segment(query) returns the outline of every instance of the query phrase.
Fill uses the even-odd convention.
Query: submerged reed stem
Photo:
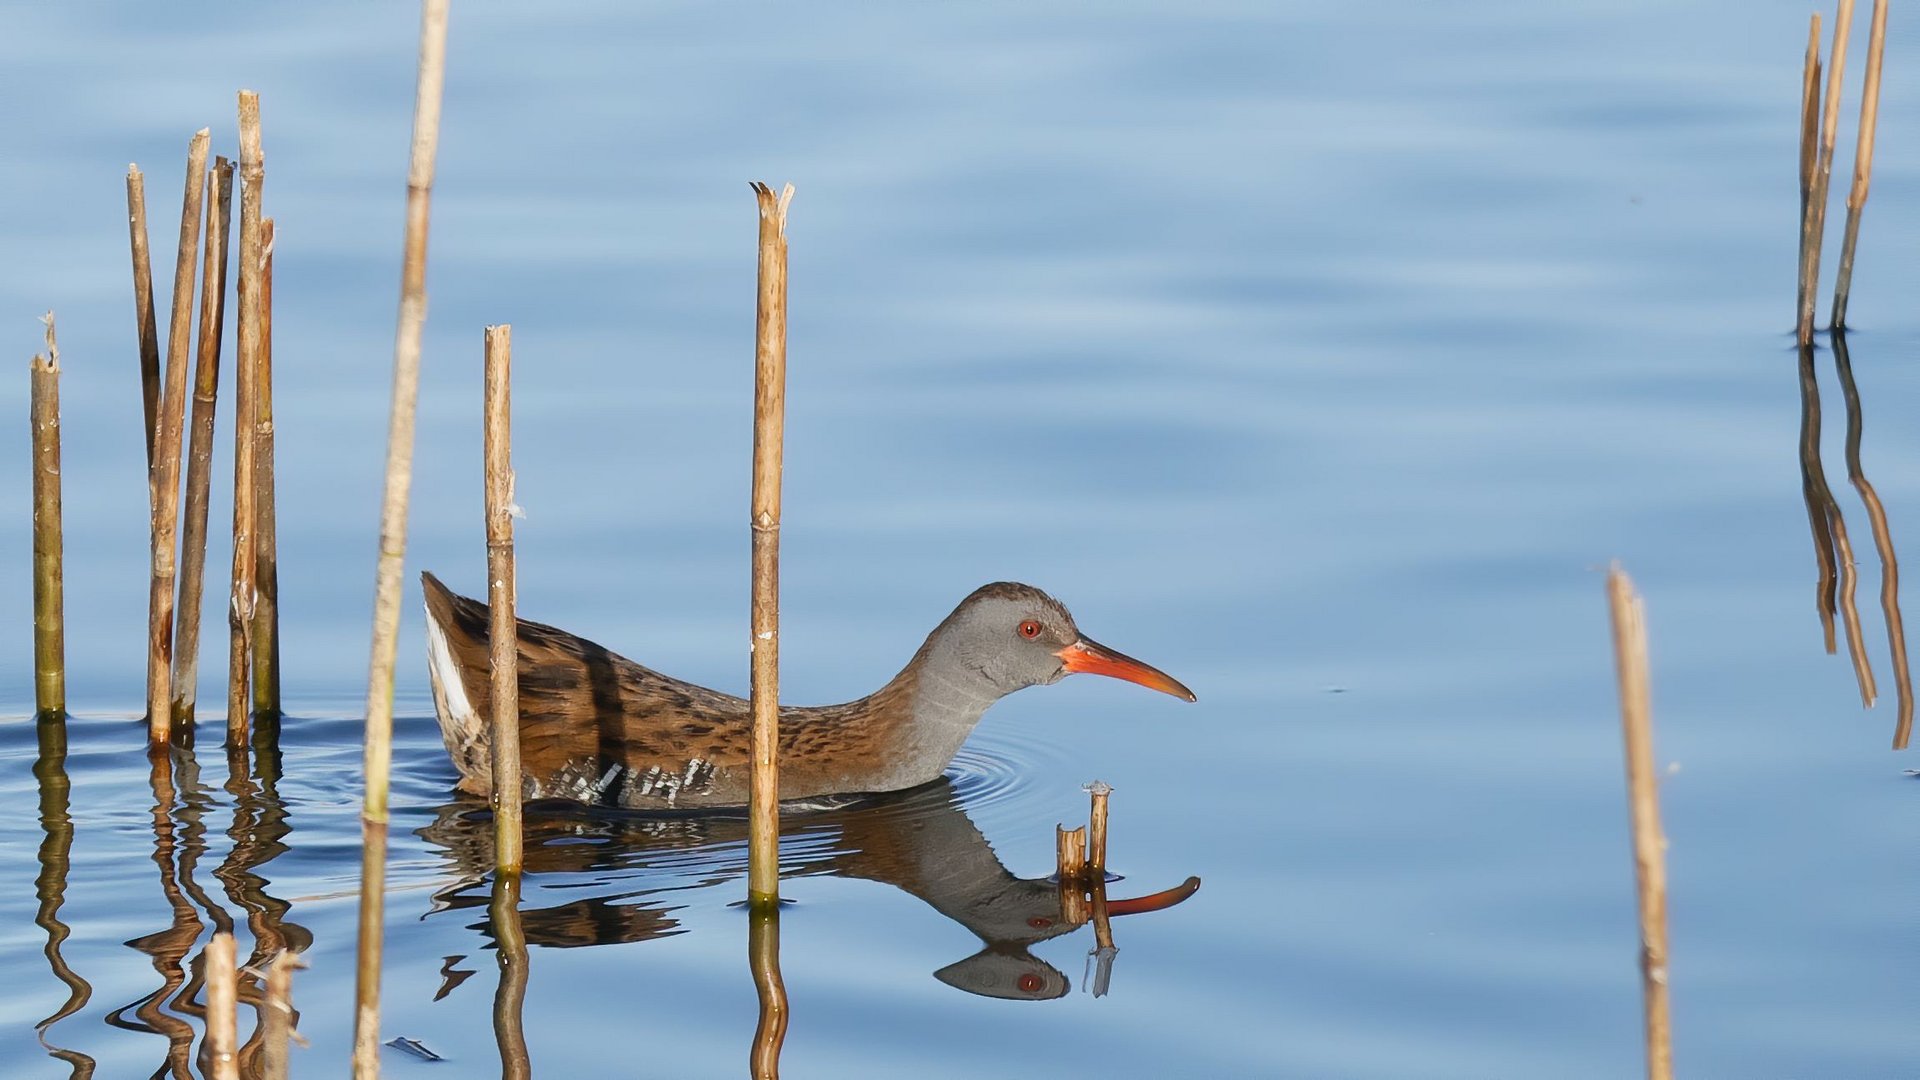
[[[1869,48],[1861,106],[1853,177],[1847,201],[1848,210],[1830,324],[1835,331],[1844,329],[1860,220],[1870,185],[1885,38],[1887,0],[1875,0],[1871,23]]]
[[[59,382],[60,369],[52,312],[43,317],[47,347],[46,356],[34,355],[30,367],[30,412],[32,487],[34,643],[36,715],[45,721],[64,719],[64,608],[62,499]]]
[[[149,471],[151,523],[147,688],[147,703],[150,743],[161,744],[172,738],[173,696],[171,684],[182,440],[191,346],[195,280],[194,271],[203,214],[210,131],[202,128],[190,140],[172,294],[165,378]]]
[[[1641,938],[1640,963],[1642,975],[1647,1074],[1651,1080],[1670,1080],[1672,1075],[1671,1032],[1668,1002],[1668,941],[1666,899],[1665,839],[1661,828],[1652,736],[1650,688],[1643,605],[1628,576],[1616,565],[1609,573],[1607,583],[1622,724]]]
[[[518,650],[515,559],[512,521],[514,485],[511,464],[511,326],[487,326],[484,338],[484,481],[488,571],[492,797],[495,831],[496,872],[517,875],[522,865],[522,787],[519,737]]]
[[[173,715],[178,722],[191,723],[196,705],[212,455],[219,366],[222,345],[234,167],[225,157],[217,156],[208,178],[208,209],[203,254],[198,348],[188,437],[178,601],[172,663]]]
[[[394,680],[422,336],[426,313],[425,282],[429,212],[444,81],[448,0],[423,0],[416,90],[409,167],[400,309],[395,333],[394,372],[371,638],[364,754],[363,855],[358,926],[353,1071],[356,1080],[371,1080],[379,1071],[379,1005]]]

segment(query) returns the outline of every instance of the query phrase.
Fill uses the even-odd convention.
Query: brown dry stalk
[[[1869,50],[1861,106],[1853,177],[1847,201],[1848,212],[1830,325],[1837,330],[1844,328],[1860,220],[1868,195],[1875,138],[1885,36],[1887,0],[1875,0],[1871,24]]]
[[[1798,344],[1804,347],[1811,344],[1812,332],[1810,316],[1813,292],[1809,263],[1814,232],[1813,196],[1817,157],[1818,130],[1820,110],[1820,15],[1816,12],[1811,15],[1809,39],[1803,67],[1803,77],[1799,173],[1800,179],[1800,221],[1801,227],[1796,304],[1796,329]]]
[[[235,940],[230,933],[219,932],[210,939],[204,951],[205,973],[207,992],[206,1033],[209,1080],[239,1080],[238,1056],[236,1051],[237,1035],[237,980]]]
[[[33,596],[36,715],[42,718],[56,720],[64,718],[64,623],[62,503],[59,380],[60,369],[52,312],[43,317],[48,354],[34,356],[30,366],[30,420],[32,451]]]
[[[299,1037],[295,1028],[297,1014],[292,1005],[291,987],[293,971],[306,966],[293,951],[283,949],[276,952],[269,965],[262,1014],[262,1080],[288,1080],[290,1043]]]
[[[208,212],[202,267],[199,337],[187,450],[181,558],[172,676],[174,718],[181,722],[192,722],[196,702],[211,466],[218,377],[223,334],[233,175],[233,164],[219,155],[208,178]]]
[[[492,801],[495,818],[496,870],[502,874],[517,874],[522,864],[522,790],[519,736],[518,665],[514,548],[512,515],[514,487],[510,437],[511,326],[488,326],[484,332],[484,465],[485,523],[487,540],[490,655]]]
[[[1665,839],[1661,828],[1653,745],[1650,688],[1643,605],[1628,576],[1616,565],[1609,572],[1607,583],[1622,724],[1641,938],[1640,963],[1642,974],[1647,1073],[1651,1080],[1672,1080],[1671,1031],[1668,1001],[1668,938],[1666,900]]]
[[[192,337],[195,266],[203,214],[210,131],[203,128],[190,139],[172,295],[165,377],[149,473],[151,522],[147,689],[149,741],[158,745],[172,736],[173,698],[171,683],[182,441]]]
[[[258,357],[261,347],[261,299],[264,253],[262,214],[263,161],[258,94],[245,89],[238,94],[241,200],[236,322],[237,328],[232,572],[229,611],[230,644],[227,706],[228,746],[245,744],[251,720],[250,698],[251,644],[256,599],[255,566],[258,387]]]
[[[144,433],[148,467],[152,467],[158,411],[161,373],[156,319],[152,296],[152,279],[143,174],[136,165],[130,165],[126,178],[139,362],[141,375]]]
[[[1827,79],[1823,102],[1818,155],[1813,178],[1808,245],[1805,261],[1807,279],[1799,321],[1802,341],[1811,340],[1827,203],[1838,121],[1839,103],[1853,11],[1853,0],[1839,0],[1833,41],[1827,65]]]
[[[749,900],[771,901],[778,893],[778,549],[780,528],[786,357],[787,211],[794,191],[790,184],[778,196],[764,183],[753,183],[759,214],[759,237],[753,461],[751,506],[752,568],[750,633],[752,741],[753,747],[750,799]]]
[[[444,81],[448,0],[423,0],[416,96],[410,153],[400,312],[395,335],[393,386],[377,566],[364,750],[363,854],[358,927],[353,1069],[356,1080],[371,1080],[379,1071],[379,998],[392,732],[394,670],[396,658],[422,334],[426,315],[425,281],[429,212]]]
[[[1090,794],[1090,816],[1087,863],[1091,879],[1096,885],[1103,881],[1106,863],[1108,811],[1108,800],[1114,788],[1103,781],[1096,780],[1087,785],[1086,789]]]
[[[272,376],[273,263],[276,233],[274,219],[262,220],[263,243],[259,314],[260,322],[259,345],[255,358],[254,491],[254,562],[255,608],[250,627],[253,712],[262,717],[278,717],[281,704],[278,621],[276,492]]]
[[[1086,854],[1086,827],[1070,829],[1056,825],[1057,869],[1062,921],[1076,926],[1087,921],[1089,916],[1085,887],[1087,875]]]

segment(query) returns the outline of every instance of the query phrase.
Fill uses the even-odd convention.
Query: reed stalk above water
[[[518,645],[513,527],[513,475],[511,467],[511,326],[487,326],[484,335],[484,480],[488,573],[492,796],[495,830],[496,873],[517,874],[522,866],[522,775],[519,738]]]
[[[32,488],[34,643],[36,715],[43,720],[64,720],[64,584],[59,382],[59,356],[55,339],[53,313],[43,316],[48,353],[34,356],[30,366],[30,409]]]

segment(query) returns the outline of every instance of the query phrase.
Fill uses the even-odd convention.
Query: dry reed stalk
[[[1813,178],[1808,245],[1804,263],[1807,276],[1799,322],[1802,342],[1811,341],[1826,211],[1837,131],[1840,96],[1853,11],[1853,0],[1838,0],[1838,10],[1827,68],[1818,155]]]
[[[261,718],[277,718],[281,708],[280,659],[278,620],[275,442],[272,396],[272,349],[273,263],[276,232],[273,218],[262,221],[262,257],[259,311],[259,347],[255,356],[254,491],[254,565],[255,607],[250,626],[253,712]]]
[[[1103,781],[1095,780],[1084,788],[1090,793],[1090,815],[1087,862],[1089,876],[1094,884],[1103,884],[1106,865],[1108,804],[1113,787]]]
[[[759,1005],[758,1019],[750,1053],[750,1073],[754,1080],[778,1080],[779,1060],[790,1018],[788,997],[779,965],[779,906],[776,899],[763,902],[749,901],[749,958],[757,989]]]
[[[34,356],[30,365],[30,409],[32,485],[34,641],[36,716],[49,719],[64,718],[64,617],[63,540],[59,384],[60,367],[52,311],[43,316],[48,354]]]
[[[152,296],[152,279],[143,174],[136,165],[130,165],[126,178],[138,348],[142,390],[144,437],[149,470],[153,462],[161,377],[157,328]]]
[[[203,128],[190,139],[171,304],[165,377],[149,470],[151,522],[147,689],[149,742],[162,743],[172,738],[173,698],[171,683],[182,442],[192,329],[195,282],[194,271],[203,213],[210,131]]]
[[[752,766],[750,796],[749,900],[772,902],[778,893],[778,550],[780,525],[786,355],[787,215],[794,188],[788,184],[778,196],[764,183],[753,183],[759,214],[759,238],[751,530],[752,541],[751,660]]]
[[[224,156],[217,156],[208,180],[208,212],[202,266],[199,342],[187,449],[181,559],[172,674],[173,714],[178,721],[192,722],[196,704],[212,449],[226,286],[234,166]]]
[[[448,0],[423,0],[417,83],[410,153],[400,310],[395,335],[393,384],[371,642],[364,755],[363,855],[358,932],[353,1068],[356,1080],[376,1078],[379,1068],[379,990],[392,733],[393,689],[418,386],[422,333],[426,315],[425,280],[429,211],[444,80]]]
[[[228,746],[245,744],[250,723],[251,643],[257,592],[254,576],[257,519],[255,497],[258,354],[261,348],[261,284],[264,255],[262,213],[263,157],[257,92],[243,90],[238,95],[241,197],[236,323],[233,547],[229,617],[230,640],[227,706]]]
[[[282,949],[275,954],[269,965],[263,1006],[261,1070],[262,1080],[288,1080],[290,1043],[299,1037],[295,1029],[297,1015],[292,1005],[291,988],[293,972],[306,966],[292,950]]]
[[[210,1080],[239,1080],[237,1045],[237,979],[235,942],[231,933],[219,932],[212,937],[205,948],[204,956],[207,993],[206,1024],[207,1067]]]
[[[1830,324],[1835,331],[1844,329],[1861,214],[1868,195],[1875,138],[1885,36],[1887,0],[1875,0],[1871,24],[1869,49],[1861,107],[1853,177],[1847,201],[1848,211]]]
[[[1863,414],[1858,389],[1852,372],[1845,331],[1837,327],[1831,332],[1836,366],[1846,405],[1848,420],[1846,454],[1849,476],[1864,503],[1882,567],[1881,603],[1896,684],[1897,715],[1893,749],[1906,749],[1910,740],[1914,713],[1914,697],[1902,615],[1899,606],[1899,568],[1885,509],[1875,489],[1864,474],[1860,452],[1863,433]]]
[[[1063,826],[1057,826],[1056,834],[1057,854],[1057,877],[1059,886],[1062,921],[1076,926],[1087,921],[1089,916],[1085,885],[1087,877],[1086,850],[1086,827],[1067,829]]]
[[[519,906],[522,880],[517,870],[495,872],[488,915],[497,946],[496,957],[500,973],[493,1004],[493,1018],[503,1080],[528,1080],[532,1074],[524,1027],[524,1005],[529,973],[529,958]]]
[[[1616,565],[1609,572],[1607,583],[1622,724],[1641,934],[1640,965],[1642,973],[1647,1072],[1650,1080],[1670,1080],[1672,1075],[1671,1032],[1668,1002],[1668,943],[1666,901],[1665,839],[1661,828],[1653,747],[1650,689],[1643,605],[1628,576]]]
[[[1803,69],[1801,132],[1799,169],[1800,183],[1800,219],[1801,229],[1796,300],[1796,332],[1798,344],[1804,347],[1811,345],[1812,333],[1810,314],[1813,292],[1809,262],[1814,232],[1813,201],[1814,179],[1816,171],[1820,100],[1820,15],[1816,12],[1811,15],[1809,39]]]
[[[519,722],[515,555],[512,523],[514,482],[511,466],[511,326],[488,326],[484,333],[484,483],[486,510],[490,656],[492,804],[495,817],[496,872],[517,875],[522,863],[522,791]]]

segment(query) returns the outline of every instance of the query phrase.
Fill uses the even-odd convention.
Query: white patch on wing
[[[440,726],[449,750],[455,752],[458,761],[466,747],[477,739],[481,727],[480,722],[467,694],[458,668],[453,659],[443,630],[430,614],[427,620],[428,654],[430,678]]]

